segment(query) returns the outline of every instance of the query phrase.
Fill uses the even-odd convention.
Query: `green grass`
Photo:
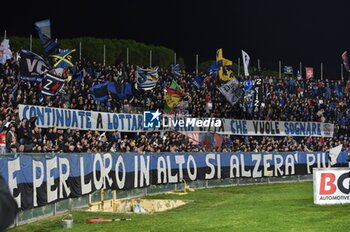
[[[198,190],[182,196],[165,194],[146,197],[157,199],[178,199],[193,200],[193,202],[186,205],[166,212],[149,215],[73,212],[74,222],[73,230],[62,229],[60,222],[63,216],[42,220],[38,222],[8,230],[12,232],[19,231],[80,231],[84,232],[93,231],[164,231],[168,232],[173,231],[299,231],[350,231],[350,205],[317,206],[313,204],[313,195],[312,182],[298,183],[273,184],[218,188]],[[84,224],[85,219],[93,217],[113,218],[130,217],[133,221],[127,221],[104,223]]]

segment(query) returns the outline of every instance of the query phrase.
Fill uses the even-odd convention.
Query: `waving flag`
[[[297,80],[301,80],[302,79],[301,74],[301,73],[298,69],[297,74]]]
[[[243,91],[240,87],[239,85],[239,81],[235,78],[232,79],[232,80],[226,83],[217,89],[219,89],[219,90],[231,104],[233,106],[240,100],[243,95]]]
[[[171,72],[173,76],[178,77],[181,75],[180,70],[180,65],[178,64],[172,64],[170,65],[171,67]]]
[[[54,52],[58,46],[58,41],[51,38],[51,26],[50,19],[46,19],[46,20],[39,21],[35,23],[35,27],[38,32],[38,35],[41,42],[46,53],[50,54]]]
[[[49,70],[49,66],[44,59],[39,55],[33,52],[26,50],[22,49],[21,51],[20,49],[20,63],[19,61],[20,67],[20,79],[22,80],[34,82],[40,82],[43,80],[45,73]]]
[[[108,99],[108,89],[109,81],[107,81],[100,84],[95,85],[90,88],[90,94],[95,101],[103,102],[104,101]]]
[[[137,79],[137,88],[139,89],[148,90],[153,89],[156,85],[158,81],[158,67],[156,67],[153,69],[144,69],[137,67],[136,71]]]
[[[343,145],[341,144],[336,147],[330,148],[332,149],[327,150],[328,152],[328,157],[330,161],[331,166],[335,165],[337,163],[337,159],[342,149]]]
[[[212,63],[210,67],[209,66],[208,71],[210,75],[217,74],[219,70],[219,68],[216,63]]]
[[[242,50],[242,55],[244,70],[244,74],[245,76],[249,76],[249,69],[248,71],[250,61],[250,57],[246,52]]]
[[[168,112],[177,105],[181,101],[181,97],[184,96],[184,91],[182,87],[174,80],[172,80],[172,82],[170,86],[167,90],[167,95],[164,96],[164,99],[166,103],[166,104],[163,111]]]
[[[232,65],[232,61],[231,61],[227,59],[223,58],[222,49],[218,49],[216,53],[216,64],[218,67],[219,68],[218,73],[221,80],[226,81],[230,80],[233,78]]]
[[[130,83],[124,82],[119,82],[117,83],[113,82],[109,82],[108,87],[108,91],[111,92],[112,96],[115,98],[121,99],[122,100],[126,99],[131,96],[132,96],[132,87]]]
[[[199,75],[198,74],[195,78],[195,81],[194,79],[193,84],[197,87],[195,88],[200,89],[202,86],[204,81],[203,77],[202,77]]]
[[[47,73],[44,78],[42,84],[42,88],[41,93],[46,95],[53,96],[57,95],[63,88],[66,81],[65,79],[62,79],[52,74],[48,73]]]
[[[6,60],[8,60],[12,58],[12,51],[10,49],[9,41],[8,39],[4,39],[1,43],[0,48],[0,63],[2,64],[6,63]]]
[[[56,68],[67,68],[74,67],[74,65],[71,60],[72,59],[72,55],[71,54],[77,50],[74,49],[66,49],[62,51],[55,55],[50,55],[51,59],[52,57],[53,67]]]
[[[349,72],[350,68],[349,63],[347,52],[346,50],[342,55],[341,58],[342,56],[343,63],[345,70]]]
[[[174,80],[172,80],[172,82],[170,86],[167,91],[168,91],[168,94],[171,95],[177,95],[182,96],[184,95],[184,91],[182,87]]]
[[[284,66],[284,74],[293,74],[294,71],[292,66]]]
[[[250,91],[252,90],[254,85],[254,81],[252,80],[244,80],[243,82],[244,90],[246,91]]]
[[[70,76],[69,81],[71,80],[74,81],[81,81],[84,76],[84,71],[82,70],[78,72],[77,72]]]

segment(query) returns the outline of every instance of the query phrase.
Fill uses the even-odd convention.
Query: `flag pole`
[[[150,58],[150,64],[149,65],[151,69],[152,65],[152,50],[150,50],[149,57],[150,55],[149,60]]]
[[[103,48],[103,66],[105,66],[106,52],[106,45],[104,45]]]
[[[128,66],[129,63],[129,48],[127,48],[126,53],[126,60]]]
[[[321,61],[321,79],[323,82],[323,63]]]
[[[258,70],[260,73],[260,59],[258,59]]]
[[[198,54],[196,54],[196,77],[198,74]]]
[[[8,31],[4,30],[4,39],[8,38],[7,37],[7,32]]]
[[[302,67],[302,62],[300,61],[299,67],[300,65],[299,69],[300,73],[300,78],[302,78],[302,72],[303,74]]]
[[[281,78],[281,60],[279,60],[279,78]]]
[[[342,82],[344,77],[343,76],[343,64],[341,64],[341,78]]]
[[[81,62],[82,48],[82,44],[80,40],[79,45],[79,59]]]
[[[176,64],[176,60],[177,56],[176,58],[176,53],[174,53],[174,64]]]
[[[28,39],[30,39],[29,41],[30,45],[29,43],[30,51],[32,51],[32,34],[30,34],[30,38]]]
[[[240,57],[238,57],[238,78],[240,75]]]

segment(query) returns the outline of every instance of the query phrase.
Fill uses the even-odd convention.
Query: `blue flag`
[[[50,54],[54,52],[58,46],[58,41],[51,38],[51,27],[50,20],[48,19],[40,21],[39,21],[35,23],[35,28],[38,32],[38,35],[41,42],[46,53]]]
[[[174,77],[179,77],[181,75],[180,70],[180,65],[178,64],[172,64],[170,65],[171,67],[171,71],[172,75],[176,76]]]
[[[284,74],[293,74],[293,70],[294,71],[292,66],[284,66]]]
[[[109,90],[108,85],[109,85],[109,81],[107,81],[100,84],[95,85],[90,88],[90,93],[93,99],[96,101],[102,102],[107,100],[108,98],[108,94]]]
[[[192,83],[197,87],[195,88],[200,89],[202,86],[204,81],[203,77],[202,77],[199,75],[198,74],[195,78],[194,82]]]
[[[245,80],[244,82],[243,80],[244,89],[245,91],[249,91],[252,90],[254,83],[252,80]]]
[[[52,74],[48,73],[47,73],[44,78],[42,84],[42,88],[41,93],[46,95],[53,96],[57,95],[63,88],[66,81],[65,79],[62,79]]]
[[[144,69],[137,67],[136,71],[137,77],[137,88],[140,89],[148,90],[153,89],[156,85],[158,81],[158,67],[157,67],[153,69]]]
[[[45,74],[47,73],[49,69],[49,65],[46,63],[45,59],[38,55],[33,52],[27,50],[21,49],[20,52],[20,56],[21,58],[19,63],[20,65],[20,78],[21,80],[37,82],[42,82],[43,79]]]
[[[123,100],[128,98],[128,97],[132,95],[132,87],[130,83],[121,83],[109,82],[108,87],[108,91],[111,92],[113,97],[116,98]]]
[[[208,70],[209,74],[211,75],[215,74],[219,71],[219,67],[218,66],[216,63],[212,63]]]
[[[50,55],[50,56],[52,59],[53,63],[53,67],[56,68],[69,68],[74,67],[74,65],[71,60],[72,59],[72,55],[71,54],[77,50],[74,49],[67,49],[63,50],[55,55]]]
[[[117,98],[122,100],[126,99],[130,96],[132,95],[132,91],[131,84],[129,83],[116,83],[111,81],[107,81],[100,84],[94,85],[94,86],[90,88],[90,93],[93,99],[96,101],[102,102],[107,100],[108,98],[109,92],[113,98]]]
[[[82,70],[78,72],[73,74],[72,77],[72,81],[81,81],[83,77],[83,71]]]

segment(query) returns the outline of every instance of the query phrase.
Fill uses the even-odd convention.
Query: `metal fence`
[[[117,199],[142,197],[146,195],[177,191],[184,191],[186,185],[194,189],[210,188],[214,187],[235,186],[251,184],[265,184],[285,182],[294,182],[312,180],[312,175],[296,175],[292,176],[275,177],[263,178],[240,178],[228,179],[206,180],[199,180],[187,183],[168,184],[147,186],[149,187],[127,190],[122,190],[116,191]],[[61,200],[57,202],[40,207],[24,211],[20,211],[17,216],[14,225],[17,226],[33,222],[46,217],[53,216],[78,209],[87,208],[89,203],[99,202],[101,198],[101,191],[96,191],[94,193],[80,197]],[[103,200],[111,200],[113,197],[112,190],[103,191]],[[8,155],[0,155],[0,159],[5,156],[10,157],[16,157],[18,154],[10,154]],[[49,154],[32,154],[35,156],[44,156]]]

